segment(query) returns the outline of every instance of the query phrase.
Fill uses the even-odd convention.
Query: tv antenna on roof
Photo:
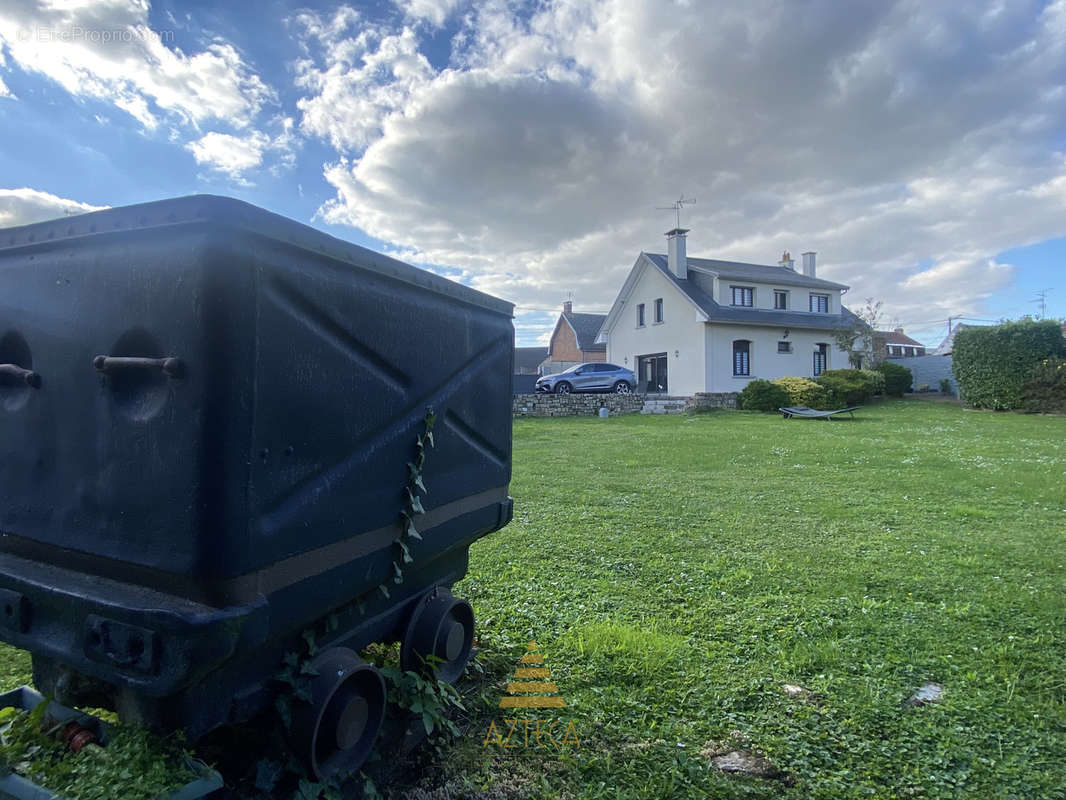
[[[678,200],[673,203],[670,207],[656,207],[657,210],[674,210],[676,215],[676,227],[681,228],[680,217],[680,212],[685,205],[696,204],[696,198],[684,198],[683,193]]]

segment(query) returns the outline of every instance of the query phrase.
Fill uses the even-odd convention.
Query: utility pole
[[[1036,292],[1036,299],[1032,300],[1033,303],[1039,303],[1040,307],[1039,319],[1043,319],[1046,315],[1046,304],[1047,294],[1054,289],[1049,288],[1045,288]]]

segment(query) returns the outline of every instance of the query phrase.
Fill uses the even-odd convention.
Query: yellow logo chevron
[[[567,705],[559,692],[557,684],[550,680],[551,676],[542,656],[538,653],[535,641],[530,641],[527,647],[527,653],[520,658],[520,666],[515,669],[513,680],[507,684],[506,694],[499,702],[499,708],[562,708]]]

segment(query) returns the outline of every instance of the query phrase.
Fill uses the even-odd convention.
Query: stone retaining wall
[[[657,395],[575,394],[563,395],[543,393],[531,394],[516,394],[513,398],[513,416],[518,417],[574,416],[596,416],[604,405],[611,415],[631,413],[659,414],[680,413],[690,410],[698,411],[714,408],[736,408],[737,393],[698,393],[693,397],[673,397]]]
[[[697,410],[716,408],[736,409],[739,393],[735,392],[727,392],[725,393],[697,393],[692,400],[692,406]]]
[[[515,417],[578,416],[597,416],[601,406],[606,406],[611,415],[640,412],[643,405],[643,398],[637,395],[599,394],[574,394],[564,395],[544,393],[515,395],[513,399],[513,413]]]

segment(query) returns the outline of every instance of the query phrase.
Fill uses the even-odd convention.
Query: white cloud
[[[309,93],[297,102],[302,116],[301,127],[306,133],[328,139],[337,150],[346,151],[362,149],[379,134],[383,119],[409,104],[415,90],[431,79],[433,72],[427,59],[419,52],[416,34],[409,27],[391,35],[374,26],[365,24],[353,9],[342,8],[327,20],[310,11],[298,15],[293,22],[309,55],[295,64],[296,85]]]
[[[296,142],[293,130],[294,124],[292,118],[283,118],[275,121],[275,127],[280,127],[280,132],[273,138],[263,131],[255,130],[237,135],[211,131],[195,141],[189,143],[185,146],[193,155],[197,163],[228,176],[237,183],[248,185],[245,174],[260,167],[268,155],[276,156],[275,169],[291,168],[295,161]]]
[[[435,72],[420,54],[417,32],[366,27],[349,11],[328,20],[308,16],[308,56],[298,65],[303,131],[330,141],[339,154],[323,173],[337,194],[321,211],[327,221],[354,225],[427,261],[471,271],[475,285],[531,308],[554,308],[568,288],[579,307],[607,307],[640,249],[662,252],[671,216],[655,210],[684,192],[700,201],[683,215],[692,255],[774,263],[781,250],[819,250],[820,274],[853,285],[851,297],[884,298],[887,314],[909,320],[977,312],[1012,280],[1013,267],[994,262],[996,252],[1066,234],[1066,160],[1059,137],[1066,108],[1066,2],[1048,5],[983,3],[977,8],[907,1],[854,3],[845,15],[829,0],[805,4],[705,2],[681,8],[669,0],[547,0],[524,18],[508,0],[487,0],[466,13],[447,68]]]
[[[0,98],[15,98],[4,82],[2,78],[0,78]],[[5,67],[6,63],[2,43],[0,43],[0,68]]]
[[[59,218],[72,214],[84,213],[103,209],[108,206],[96,206],[81,202],[67,199],[45,192],[24,187],[15,189],[0,189],[0,228],[12,227]]]
[[[192,152],[197,163],[224,173],[233,178],[238,178],[247,171],[260,165],[265,151],[270,143],[269,137],[258,131],[240,136],[212,131],[207,133],[200,139],[185,145]]]
[[[403,11],[407,17],[413,20],[425,21],[437,27],[442,26],[461,4],[463,0],[394,0],[395,5]]]
[[[171,33],[152,30],[148,24],[149,0],[81,0],[75,4],[41,0],[9,0],[0,6],[0,45],[5,46],[12,61],[21,68],[49,77],[75,96],[106,100],[135,118],[148,129],[155,129],[165,113],[195,126],[212,119],[222,119],[239,128],[248,125],[265,104],[276,101],[275,92],[258,77],[232,44],[218,39],[193,54],[168,45]]]

